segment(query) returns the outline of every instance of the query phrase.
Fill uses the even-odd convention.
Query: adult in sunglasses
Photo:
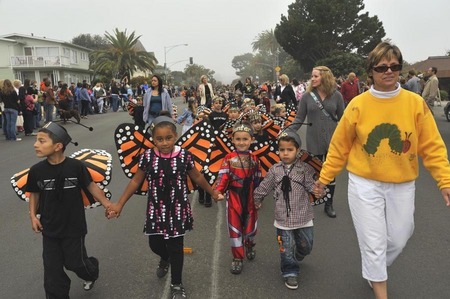
[[[368,91],[354,98],[347,107],[332,137],[326,160],[322,168],[319,179],[316,183],[316,191],[320,191],[339,174],[346,164],[349,173],[348,192],[349,205],[360,248],[362,263],[362,276],[369,281],[377,298],[387,298],[387,266],[391,265],[404,248],[414,229],[414,219],[415,181],[418,175],[418,158],[421,157],[425,166],[437,182],[446,204],[450,207],[450,168],[447,156],[447,149],[440,135],[433,116],[423,99],[417,94],[401,88],[398,81],[403,61],[402,55],[398,47],[387,42],[382,42],[368,55],[367,74],[373,80],[373,84]]]

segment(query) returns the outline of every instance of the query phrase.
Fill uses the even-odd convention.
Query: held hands
[[[257,210],[259,210],[262,206],[262,202],[255,202],[254,205]]]
[[[317,180],[314,185],[314,191],[313,189],[314,195],[317,199],[318,198],[322,197],[324,194],[324,190],[326,185],[325,185],[318,180]]]
[[[112,203],[106,207],[105,208],[105,217],[109,219],[115,218],[119,218],[120,214],[122,208],[116,203]]]
[[[213,198],[215,202],[224,200],[224,198],[225,198],[223,194],[219,193],[217,190],[214,190],[212,195],[212,199]]]

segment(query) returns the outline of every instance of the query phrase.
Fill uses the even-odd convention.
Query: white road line
[[[222,234],[221,230],[223,226],[224,217],[223,210],[224,203],[220,202],[216,205],[218,206],[216,226],[215,229],[216,234],[215,235],[215,240],[213,250],[212,274],[212,281],[211,294],[210,298],[214,299],[219,298],[218,292],[219,276],[219,260],[221,244],[221,234]]]

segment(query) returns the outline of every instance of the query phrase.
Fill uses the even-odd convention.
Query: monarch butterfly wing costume
[[[91,176],[93,181],[104,191],[106,197],[109,199],[111,198],[111,194],[106,187],[111,181],[112,169],[112,156],[107,152],[103,150],[95,149],[83,149],[74,153],[70,157],[80,160],[84,163],[88,170]],[[92,208],[101,205],[99,201],[92,196],[89,192],[82,190],[82,195],[83,201],[85,208]]]
[[[322,166],[322,161],[313,155],[308,152],[304,150],[301,150],[300,155],[300,160],[309,165],[315,170],[314,180],[317,180],[319,176]],[[321,204],[325,202],[331,197],[330,191],[326,186],[325,190],[325,194],[320,198],[316,198],[313,194],[310,193],[310,201],[312,205],[316,205]]]
[[[137,125],[129,123],[123,123],[118,126],[115,131],[114,136],[116,147],[121,165],[121,167],[127,177],[131,179],[138,169],[139,159],[140,155],[146,150],[155,147],[149,132],[143,130]],[[136,192],[136,194],[143,195],[147,195],[148,183],[145,179]]]
[[[153,140],[149,132],[143,130],[134,124],[125,123],[119,125],[115,131],[115,141],[122,169],[127,177],[132,178],[138,169],[139,159],[140,155],[146,150],[154,147]],[[205,121],[193,125],[189,130],[187,130],[178,140],[176,144],[189,151],[193,154],[196,169],[201,171],[208,156],[208,151],[211,147],[215,139],[212,126]],[[148,185],[147,179],[143,183],[135,194],[147,195]],[[194,185],[188,176],[188,189],[191,191],[195,189]]]
[[[273,140],[269,140],[268,142],[260,143],[255,143],[250,146],[250,150],[259,160],[261,167],[261,175],[263,179],[271,167],[275,164],[280,161],[278,153],[278,149],[277,142]]]
[[[202,121],[195,124],[188,130],[178,139],[177,144],[181,147],[187,150],[194,156],[194,160],[195,166],[198,171],[202,172],[210,154],[212,147],[216,139],[213,128],[207,121]],[[187,179],[188,183],[188,189],[192,191],[197,188],[188,175]]]
[[[110,200],[111,194],[106,187],[111,181],[112,158],[109,153],[103,150],[87,149],[83,149],[70,155],[70,157],[83,161],[91,175],[92,179],[104,192],[106,197]],[[11,179],[11,184],[15,192],[21,200],[28,202],[29,200],[30,193],[25,191],[28,178],[29,168],[13,175]],[[101,205],[91,194],[82,190],[82,197],[85,208],[92,208]]]
[[[234,146],[232,145],[231,140],[227,137],[227,133],[223,131],[214,131],[216,137],[214,142],[208,152],[209,153],[208,157],[205,162],[203,170],[209,184],[212,185],[216,181],[223,159],[226,155],[234,150]]]

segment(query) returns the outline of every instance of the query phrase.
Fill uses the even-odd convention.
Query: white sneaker
[[[15,142],[16,141],[22,141],[22,138],[16,138]]]
[[[83,287],[85,291],[89,291],[90,290],[94,287],[95,281],[86,281],[83,283]]]

